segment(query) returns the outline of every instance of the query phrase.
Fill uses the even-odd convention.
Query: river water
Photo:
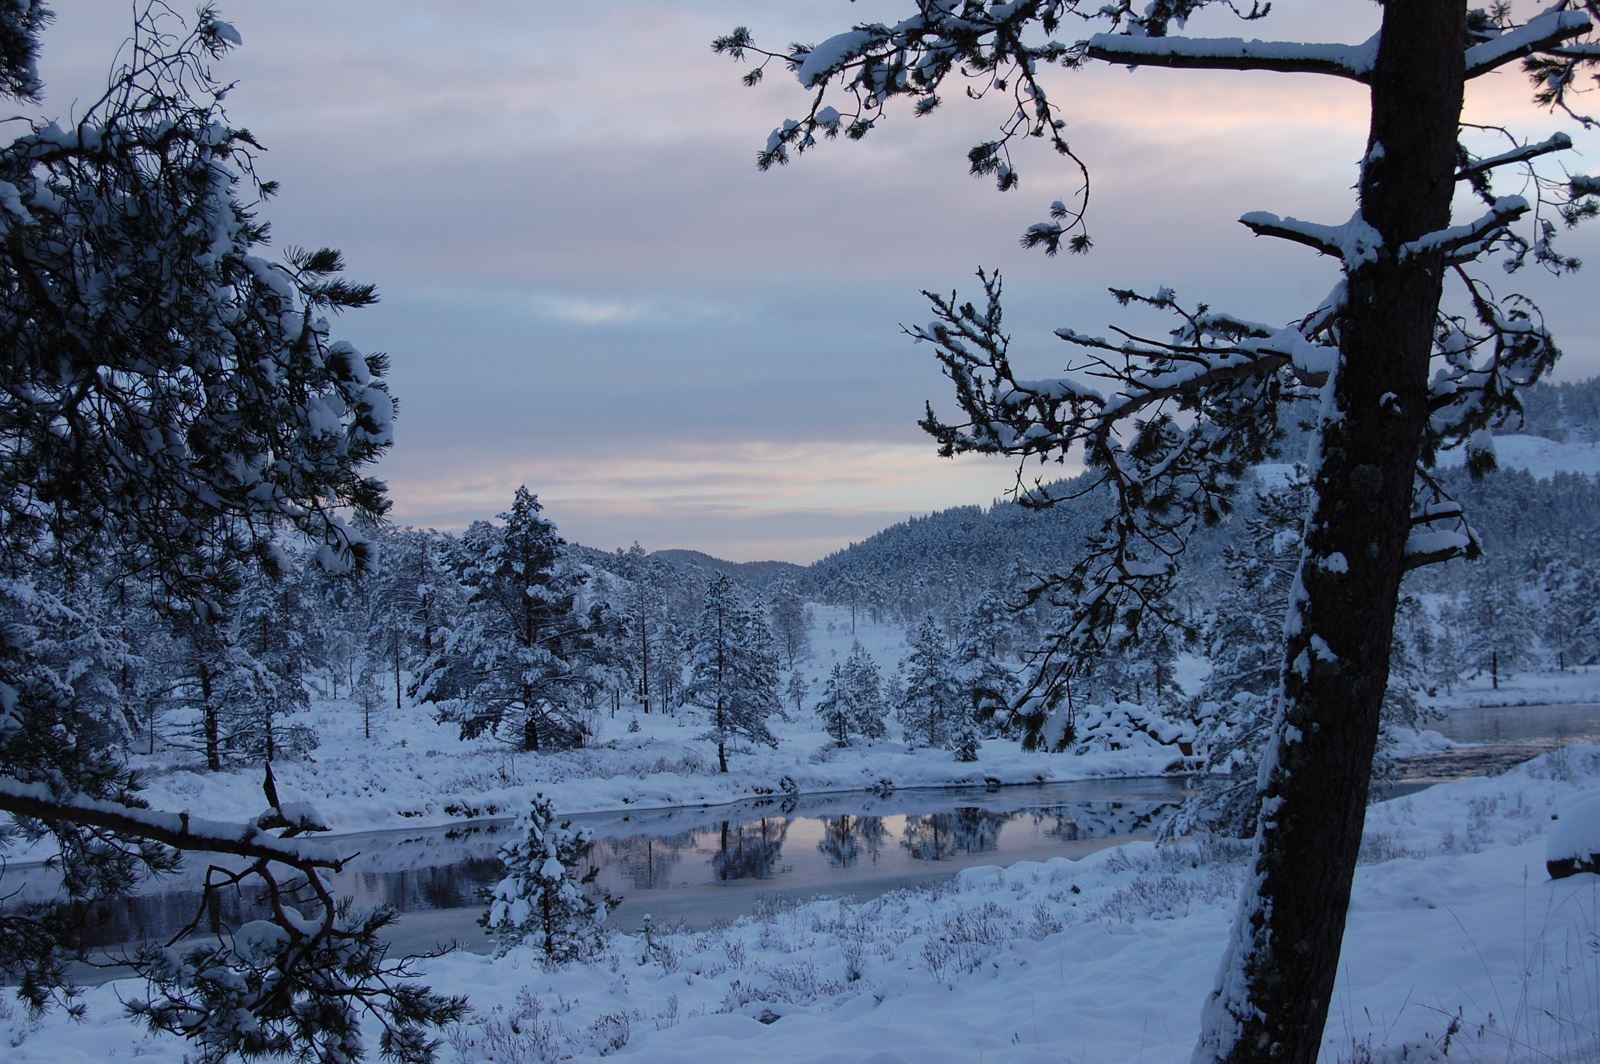
[[[648,912],[656,925],[697,929],[747,913],[762,899],[841,893],[862,898],[947,877],[963,867],[1059,857],[1078,858],[1110,845],[1153,836],[1161,820],[1187,793],[1184,779],[1090,781],[998,789],[917,789],[880,796],[859,792],[785,800],[763,799],[727,805],[593,814],[570,818],[596,838],[589,853],[602,888],[624,899],[612,920],[623,929],[636,929]],[[475,921],[484,908],[483,893],[503,874],[495,854],[516,828],[511,820],[479,820],[438,828],[343,835],[332,841],[342,853],[359,853],[331,883],[334,893],[361,905],[392,904],[404,913],[389,938],[397,952],[416,952],[451,944],[487,950],[487,940]],[[1487,744],[1479,750],[1413,761],[1407,774],[1424,780],[1491,770],[1566,740],[1600,741],[1600,707],[1542,706],[1456,712],[1440,727],[1454,739]],[[139,893],[105,905],[95,913],[94,945],[108,945],[164,937],[192,922],[200,932],[236,925],[258,914],[259,897],[234,887],[214,892],[201,910],[204,868],[191,862],[188,872],[147,883]],[[7,887],[46,897],[56,889],[48,869],[23,866],[8,870]]]
[[[840,893],[867,898],[895,888],[942,879],[967,866],[1087,855],[1101,848],[1153,834],[1163,816],[1188,793],[1184,779],[1095,781],[985,789],[917,789],[880,796],[859,792],[791,800],[761,799],[720,806],[620,812],[571,817],[573,824],[594,834],[588,857],[599,870],[597,884],[624,901],[612,916],[616,925],[631,930],[649,913],[656,926],[703,928],[750,911],[760,898]],[[517,830],[513,820],[481,820],[441,828],[342,835],[334,841],[341,852],[360,854],[330,880],[333,892],[363,906],[391,903],[404,913],[389,939],[396,950],[414,952],[448,944],[487,949],[488,943],[475,921],[484,908],[483,893],[503,874],[495,853]],[[96,914],[91,943],[103,946],[168,935],[193,920],[201,932],[235,925],[258,914],[260,900],[253,892],[231,887],[215,892],[201,909],[203,868],[185,874],[147,883],[142,891],[103,906]],[[7,877],[35,875],[33,894],[47,892],[49,879],[44,870],[17,868]]]

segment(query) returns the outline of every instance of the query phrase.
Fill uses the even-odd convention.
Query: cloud
[[[626,324],[673,324],[700,323],[734,314],[734,308],[709,301],[661,295],[607,297],[565,293],[536,293],[526,298],[534,314],[560,322],[582,326],[600,326]]]
[[[233,116],[270,147],[257,166],[284,187],[266,208],[279,245],[341,246],[355,278],[378,283],[384,302],[334,323],[341,336],[392,356],[400,442],[378,472],[392,481],[399,519],[454,528],[503,510],[518,482],[540,492],[569,536],[599,545],[701,546],[738,557],[812,557],[910,513],[994,498],[1010,476],[999,464],[940,463],[913,426],[925,397],[947,413],[954,404],[929,350],[901,337],[896,324],[927,319],[922,289],[973,295],[977,266],[1004,270],[1012,356],[1024,376],[1058,374],[1071,355],[1050,333],[1061,324],[1099,334],[1125,319],[1105,288],[1172,286],[1184,299],[1271,323],[1295,320],[1325,296],[1335,279],[1329,261],[1282,242],[1253,238],[1235,219],[1256,209],[1335,223],[1350,217],[1367,116],[1361,87],[1315,77],[1093,68],[1045,74],[1063,102],[1068,135],[1091,167],[1093,255],[1046,260],[1015,242],[1051,201],[1078,189],[1077,170],[1030,144],[1019,155],[1022,189],[1002,196],[967,174],[966,151],[1005,118],[1004,94],[951,101],[925,122],[899,108],[861,144],[827,143],[795,165],[758,174],[753,157],[771,128],[810,100],[776,67],[756,90],[739,88],[739,68],[706,48],[711,36],[746,21],[766,44],[820,39],[853,19],[900,18],[910,0],[867,0],[827,11],[791,0],[534,4],[512,0],[281,0],[236,13],[248,46],[219,63]],[[129,17],[124,4],[61,4],[42,59],[53,111],[96,97]],[[1373,30],[1380,10],[1367,0],[1326,0],[1244,28],[1214,4],[1189,25],[1193,33],[1355,41]],[[1600,343],[1584,278],[1554,283],[1529,271],[1519,276],[1568,350],[1568,377],[1600,370]],[[1541,136],[1562,125],[1525,107],[1526,83],[1512,72],[1474,83],[1468,112],[1485,120],[1515,108],[1517,125]],[[1600,226],[1572,235],[1567,251],[1600,259]]]
[[[776,540],[787,541],[788,560],[808,561],[912,514],[999,497],[1014,477],[1010,463],[972,458],[951,462],[935,457],[932,446],[879,441],[710,444],[664,440],[646,452],[600,448],[581,464],[562,457],[522,457],[475,463],[468,471],[440,467],[425,475],[397,475],[391,483],[397,521],[427,527],[454,528],[504,510],[518,484],[535,491],[566,537],[606,549],[638,540],[650,548],[693,546],[741,559],[783,557]]]

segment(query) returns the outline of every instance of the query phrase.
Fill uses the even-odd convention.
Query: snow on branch
[[[1564,133],[1556,133],[1545,140],[1537,143],[1523,145],[1499,154],[1472,160],[1458,169],[1456,177],[1458,181],[1475,179],[1503,166],[1527,162],[1545,155],[1571,149],[1573,144],[1570,136]]]
[[[1432,467],[1440,450],[1466,447],[1468,472],[1477,477],[1495,468],[1490,430],[1521,415],[1518,391],[1539,381],[1561,356],[1536,305],[1520,294],[1499,295],[1468,272],[1463,263],[1450,265],[1450,275],[1463,287],[1472,310],[1471,317],[1441,313],[1437,326],[1434,356],[1435,371],[1429,387],[1429,421],[1423,444],[1422,463]]]
[[[1281,42],[1224,38],[1149,37],[1118,34],[1099,34],[1088,39],[1083,52],[1087,58],[1123,65],[1189,69],[1256,70],[1288,73],[1313,73],[1340,77],[1365,83],[1369,80],[1377,53],[1377,36],[1357,45]]]
[[[1378,232],[1357,213],[1343,225],[1331,226],[1308,222],[1290,217],[1286,219],[1265,211],[1247,213],[1238,220],[1258,236],[1271,236],[1307,246],[1327,255],[1341,259],[1348,270],[1359,265],[1376,261],[1382,239]]]
[[[345,861],[324,845],[286,839],[271,834],[259,823],[245,824],[210,820],[181,813],[160,812],[77,795],[62,797],[53,794],[46,785],[0,777],[0,811],[49,823],[63,821],[110,831],[123,836],[143,838],[183,851],[200,851],[282,863],[302,869],[341,870]],[[262,818],[275,824],[283,818]]]
[[[1235,485],[1251,465],[1277,452],[1279,403],[1284,396],[1310,397],[1329,377],[1336,355],[1330,331],[1342,302],[1339,289],[1317,312],[1287,327],[1260,324],[1200,307],[1183,307],[1168,288],[1149,295],[1112,289],[1119,303],[1146,305],[1178,318],[1167,339],[1148,338],[1117,327],[1111,339],[1060,328],[1055,335],[1088,355],[1063,376],[1035,379],[1016,374],[1002,326],[999,277],[980,271],[986,298],[982,307],[929,293],[936,320],[905,332],[934,346],[966,420],[946,423],[929,406],[921,426],[938,440],[941,455],[971,452],[1009,455],[1019,460],[1014,494],[1023,505],[1040,508],[1092,495],[1105,501],[1111,512],[1080,563],[1029,593],[1067,607],[1061,623],[1031,667],[1036,682],[1018,704],[1025,720],[1060,694],[1067,680],[1102,655],[1125,647],[1150,627],[1183,626],[1165,604],[1190,533],[1230,513]],[[1087,475],[1070,481],[1024,483],[1029,462],[1062,464],[1081,455]]]
[[[1433,492],[1434,501],[1416,506],[1411,515],[1411,530],[1404,549],[1406,570],[1410,570],[1459,557],[1471,559],[1482,555],[1482,545],[1475,531],[1467,524],[1464,509],[1459,502],[1444,495],[1442,488],[1428,470],[1418,470],[1419,488]],[[1441,529],[1435,526],[1449,522],[1454,528]]]
[[[1449,530],[1413,530],[1409,536],[1404,547],[1404,565],[1407,571],[1459,557],[1468,557],[1475,543],[1466,533]]]
[[[1510,62],[1547,50],[1563,41],[1584,35],[1592,29],[1589,17],[1584,11],[1565,11],[1553,9],[1537,16],[1525,24],[1468,48],[1465,58],[1467,79],[1471,79],[1496,69]]]
[[[1451,227],[1428,234],[1402,245],[1400,252],[1401,259],[1437,252],[1444,252],[1451,262],[1468,262],[1477,258],[1509,224],[1527,213],[1531,208],[1527,200],[1519,195],[1498,198],[1489,211],[1469,224]]]

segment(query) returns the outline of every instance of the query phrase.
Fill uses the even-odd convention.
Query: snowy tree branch
[[[282,863],[305,871],[314,869],[341,870],[347,858],[337,857],[323,845],[282,839],[269,833],[260,823],[244,824],[216,821],[179,813],[159,812],[81,796],[54,797],[45,785],[0,777],[0,812],[50,823],[64,821],[113,832],[122,836],[144,838],[181,851],[201,851]],[[276,821],[264,816],[265,822],[288,824],[280,815]]]
[[[1584,35],[1591,30],[1590,18],[1585,12],[1553,9],[1536,17],[1525,24],[1468,48],[1465,57],[1467,79],[1475,78],[1509,63],[1547,50],[1563,41]]]
[[[1469,160],[1457,170],[1457,180],[1471,180],[1481,177],[1502,166],[1529,162],[1544,155],[1572,149],[1573,143],[1571,137],[1564,133],[1557,133],[1538,143],[1522,145],[1511,150],[1492,156]]]
[[[1202,69],[1324,74],[1365,83],[1370,79],[1377,46],[1376,36],[1361,45],[1313,44],[1294,42],[1274,42],[1233,38],[1148,37],[1119,34],[1099,34],[1088,39],[1082,51],[1086,58],[1133,67],[1148,66],[1176,69]]]

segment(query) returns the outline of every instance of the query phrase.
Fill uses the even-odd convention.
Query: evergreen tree
[[[981,300],[933,296],[934,322],[907,331],[934,347],[959,409],[949,421],[929,407],[922,423],[945,456],[978,451],[1029,463],[1081,457],[1091,476],[1081,492],[1017,484],[1028,503],[1045,508],[1104,486],[1115,506],[1082,558],[1048,582],[1057,598],[1076,605],[1039,654],[1019,705],[1037,743],[1082,663],[1140,632],[1147,611],[1164,624],[1176,619],[1171,597],[1191,532],[1221,520],[1244,470],[1275,452],[1286,403],[1318,397],[1303,551],[1288,612],[1252,869],[1202,1022],[1195,1063],[1313,1062],[1319,1051],[1335,980],[1381,718],[1401,579],[1407,571],[1481,550],[1431,471],[1441,450],[1462,446],[1475,473],[1493,466],[1486,430],[1518,412],[1517,391],[1545,376],[1561,354],[1525,296],[1499,294],[1483,273],[1539,266],[1561,274],[1579,263],[1555,250],[1556,216],[1572,225],[1600,215],[1600,178],[1566,173],[1548,159],[1573,147],[1568,135],[1501,145],[1481,157],[1461,135],[1467,84],[1518,62],[1532,77],[1536,102],[1587,125],[1576,98],[1598,58],[1589,41],[1600,7],[1590,0],[1561,0],[1521,22],[1508,3],[1479,9],[1462,0],[1414,0],[1380,5],[1366,46],[1195,37],[1202,11],[1264,19],[1272,7],[1215,0],[1002,4],[965,1],[907,4],[908,17],[860,24],[820,45],[761,49],[743,26],[713,42],[715,50],[751,66],[744,83],[757,84],[768,64],[797,76],[809,104],[771,133],[756,160],[763,169],[782,164],[844,133],[853,142],[881,127],[896,102],[927,115],[965,83],[968,96],[1007,99],[1000,131],[968,152],[970,167],[1005,191],[1020,187],[1021,148],[1033,138],[1082,168],[1049,66],[1144,66],[1289,72],[1355,81],[1367,87],[1369,126],[1349,224],[1324,225],[1253,211],[1240,219],[1251,231],[1330,255],[1341,275],[1325,300],[1259,320],[1179,300],[1170,289],[1116,291],[1117,299],[1174,314],[1169,336],[1060,327],[1054,334],[1080,353],[1070,372],[1047,376],[1013,358],[997,276],[983,274]],[[1026,247],[1087,252],[1088,181],[1074,203],[1058,202],[1022,235]],[[1506,173],[1524,195],[1503,195]]]
[[[942,628],[930,618],[926,618],[915,632],[910,651],[901,664],[902,692],[898,707],[898,718],[904,729],[907,743],[929,747],[947,747],[958,734],[971,702],[956,676],[946,636]]]
[[[844,685],[850,730],[870,742],[886,737],[886,721],[890,708],[889,701],[885,694],[883,681],[877,663],[860,642],[855,641],[843,667]]]
[[[809,685],[800,671],[796,669],[790,671],[785,690],[786,696],[792,703],[797,714],[803,711],[805,699],[809,690]]]
[[[635,696],[647,715],[653,703],[664,706],[664,695],[658,690],[652,693],[652,682],[659,671],[655,659],[660,654],[665,606],[659,567],[636,541],[629,549],[617,551],[616,572],[628,582],[620,619],[626,630],[624,659],[635,682]]]
[[[307,646],[308,633],[314,630],[312,612],[294,567],[286,565],[283,577],[269,582],[259,576],[246,582],[233,612],[236,627],[232,638],[235,659],[229,691],[225,697],[236,758],[269,762],[281,756],[301,757],[316,745],[315,737],[303,724],[290,733],[284,718],[309,706],[306,678],[311,662]]]
[[[379,540],[381,559],[369,579],[369,607],[365,646],[366,656],[373,662],[373,674],[387,674],[392,685],[394,709],[401,710],[405,673],[417,669],[436,648],[447,618],[458,613],[460,586],[448,568],[446,539],[438,533],[411,528],[388,529]]]
[[[716,744],[720,772],[727,772],[727,746],[734,738],[776,747],[777,741],[765,724],[766,717],[781,710],[778,689],[779,668],[775,644],[762,616],[743,602],[731,578],[721,574],[712,581],[690,641],[690,679],[683,700],[703,711],[710,729],[704,736]]]
[[[478,521],[463,534],[460,547],[460,580],[469,593],[467,608],[421,668],[413,691],[418,700],[437,704],[439,720],[458,724],[463,740],[489,734],[529,751],[581,747],[590,735],[582,714],[600,680],[592,667],[597,664],[597,637],[606,620],[601,605],[580,603],[579,593],[587,578],[563,553],[564,544],[533,494],[520,486],[499,527]]]
[[[1558,665],[1565,667],[1600,663],[1600,566],[1595,565],[1592,547],[1600,537],[1585,536],[1571,558],[1550,567],[1544,579],[1548,601],[1546,637]]]
[[[770,612],[773,629],[784,654],[787,667],[792,673],[798,660],[804,656],[808,647],[810,622],[804,602],[793,581],[783,581],[772,591]]]
[[[569,821],[557,822],[550,799],[538,793],[521,823],[522,838],[501,847],[498,855],[507,873],[489,893],[490,905],[479,922],[494,939],[496,958],[527,941],[539,948],[548,962],[559,963],[592,957],[603,946],[606,916],[620,901],[605,892],[592,893],[585,890],[599,872],[593,863],[581,875],[577,869],[587,862],[592,837],[587,830],[573,830]]]
[[[825,682],[823,697],[816,708],[817,713],[827,734],[841,747],[849,745],[849,738],[854,730],[855,721],[843,665],[835,662]]]
[[[1476,674],[1490,676],[1493,687],[1497,689],[1502,678],[1508,678],[1532,660],[1536,627],[1533,615],[1511,575],[1500,566],[1481,564],[1471,568],[1465,597],[1457,613],[1464,638],[1464,649],[1468,667]]]
[[[359,1017],[375,1016],[383,1029],[379,1051],[406,1062],[432,1058],[428,1029],[461,1018],[466,1005],[405,981],[406,964],[388,960],[376,936],[394,915],[338,906],[323,879],[343,861],[304,849],[291,837],[316,826],[282,811],[269,784],[267,810],[251,824],[223,824],[145,809],[123,757],[130,719],[121,685],[132,673],[128,649],[96,604],[145,598],[164,616],[225,632],[239,586],[252,570],[283,575],[278,532],[290,528],[317,546],[317,562],[333,572],[365,568],[370,550],[354,526],[376,520],[388,506],[384,485],[362,471],[391,445],[395,406],[383,377],[388,361],[332,339],[329,314],[373,303],[374,288],[342,279],[342,258],[332,249],[293,251],[280,263],[260,253],[268,229],[258,210],[274,189],[252,170],[260,145],[228,120],[211,66],[241,38],[207,6],[187,28],[161,3],[137,6],[133,30],[103,95],[64,127],[40,117],[0,150],[0,225],[8,248],[0,267],[0,426],[0,809],[12,822],[0,845],[49,840],[56,845],[68,902],[17,906],[14,891],[0,888],[0,972],[36,1009],[66,991],[64,961],[79,949],[77,907],[127,894],[144,874],[173,870],[183,852],[224,853],[241,860],[228,882],[260,884],[272,918],[235,928],[230,944],[142,951],[131,960],[148,993],[128,1006],[153,1027],[193,1039],[202,1060],[272,1053],[345,1060],[360,1056]],[[0,3],[0,95],[27,101],[37,92],[37,36],[49,13],[39,2]],[[293,877],[321,911],[299,913],[283,884]]]

